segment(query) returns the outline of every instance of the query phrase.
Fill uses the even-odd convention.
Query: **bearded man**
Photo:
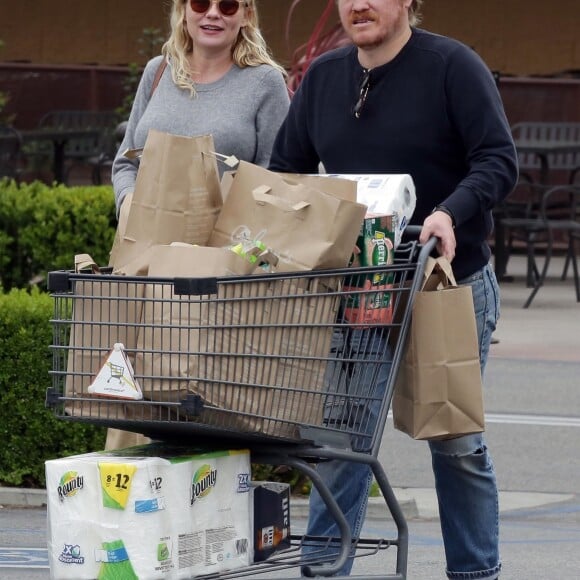
[[[417,203],[412,223],[422,225],[420,241],[424,243],[432,236],[438,237],[437,251],[452,261],[457,282],[472,286],[478,333],[482,374],[486,363],[491,339],[499,314],[499,288],[490,262],[491,252],[487,242],[493,228],[492,210],[514,189],[518,174],[516,152],[497,86],[487,66],[472,49],[457,41],[417,28],[421,0],[337,0],[340,21],[353,44],[324,54],[312,63],[292,100],[289,113],[276,138],[269,169],[297,173],[317,173],[320,162],[328,173],[345,174],[386,173],[411,174],[416,187]],[[429,442],[447,563],[446,577],[457,579],[495,579],[500,574],[498,497],[495,471],[482,433],[446,440]],[[355,539],[359,537],[364,519],[372,473],[366,464],[333,460],[321,463],[317,470],[344,512]],[[316,489],[311,495],[308,535],[338,537],[338,531]],[[338,574],[349,575],[352,564],[351,558]]]

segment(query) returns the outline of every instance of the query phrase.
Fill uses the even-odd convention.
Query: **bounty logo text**
[[[59,498],[62,502],[66,498],[74,496],[76,493],[84,487],[84,477],[79,475],[74,471],[68,471],[61,478],[57,490]]]
[[[200,467],[195,473],[192,480],[191,495],[191,505],[193,505],[197,499],[202,498],[208,495],[213,487],[215,486],[217,477],[217,470],[212,469],[210,465],[206,464]]]

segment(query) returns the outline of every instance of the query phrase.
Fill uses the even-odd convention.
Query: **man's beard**
[[[384,35],[380,37],[375,37],[373,40],[365,41],[354,42],[355,46],[362,49],[373,49],[382,45],[386,37]]]

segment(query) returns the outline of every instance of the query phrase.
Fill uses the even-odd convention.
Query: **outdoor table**
[[[39,128],[30,130],[21,130],[20,133],[24,142],[51,141],[53,146],[53,170],[54,180],[59,183],[64,183],[65,172],[64,167],[66,157],[65,150],[66,144],[72,139],[98,138],[99,134],[99,129],[70,129],[48,128]]]
[[[524,154],[528,153],[535,154],[538,158],[540,162],[539,179],[541,184],[548,184],[550,175],[550,156],[558,154],[569,154],[580,155],[580,140],[552,140],[530,139],[515,140],[516,149],[518,153]]]

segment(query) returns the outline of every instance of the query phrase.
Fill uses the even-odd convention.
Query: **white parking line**
[[[490,413],[485,415],[485,419],[487,423],[517,424],[522,425],[548,426],[553,427],[580,427],[580,417],[568,417],[549,415],[517,414]]]
[[[488,413],[484,416],[487,423],[540,426],[555,427],[580,427],[580,417],[567,417],[555,415],[514,414],[504,413]],[[392,419],[392,411],[390,411],[388,417]]]
[[[41,548],[14,548],[0,547],[0,568],[10,568],[45,569],[49,568],[48,563],[48,556],[47,549]]]

